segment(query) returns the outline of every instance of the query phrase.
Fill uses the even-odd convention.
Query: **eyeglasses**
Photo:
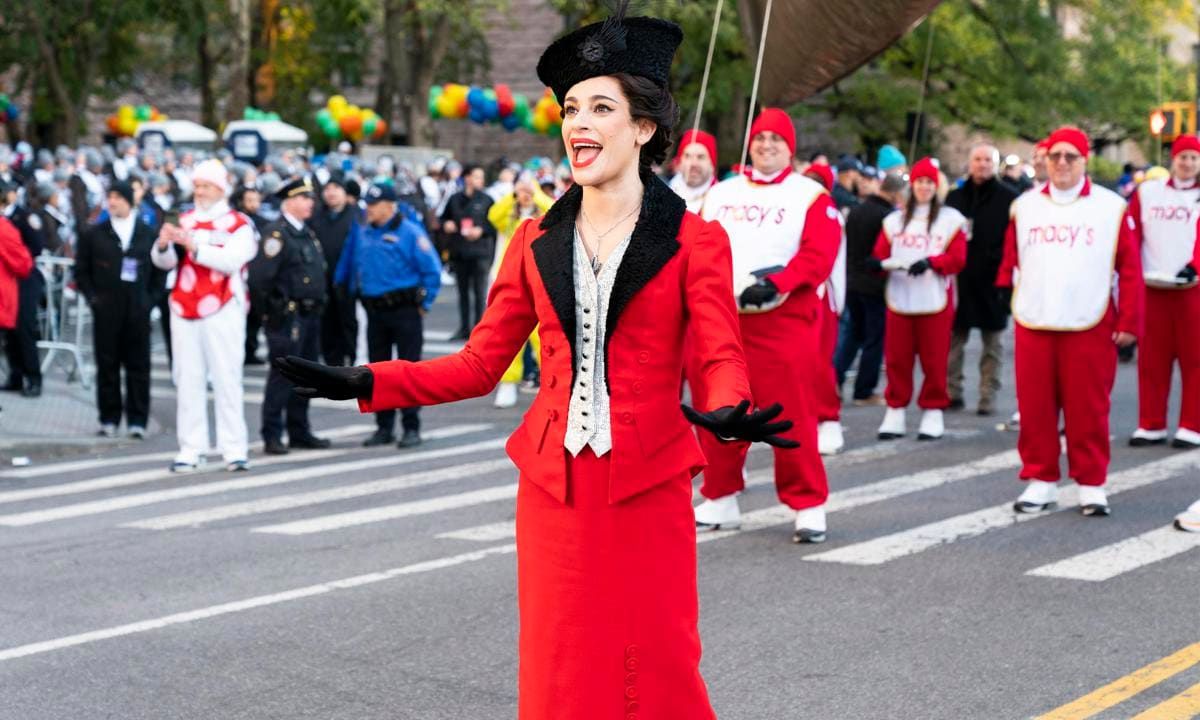
[[[1068,164],[1073,164],[1083,156],[1077,153],[1063,152],[1052,152],[1047,155],[1048,160],[1053,163],[1057,163],[1065,161]]]

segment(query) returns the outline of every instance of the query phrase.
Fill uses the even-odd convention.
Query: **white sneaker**
[[[1140,447],[1164,444],[1167,442],[1167,437],[1168,433],[1165,429],[1155,430],[1149,430],[1139,427],[1135,431],[1131,436],[1128,444],[1133,447]]]
[[[97,433],[98,437],[115,438],[117,434],[117,429],[115,424],[107,423],[101,425]]]
[[[1200,501],[1196,501],[1187,510],[1175,517],[1174,526],[1179,530],[1187,532],[1200,533]]]
[[[512,408],[517,404],[519,388],[517,383],[500,383],[497,389],[493,407],[503,409]]]
[[[824,542],[826,538],[826,516],[824,506],[822,505],[797,511],[794,526],[793,542],[799,544],[815,544]]]
[[[1035,513],[1054,509],[1057,505],[1058,482],[1033,480],[1028,482],[1026,487],[1014,505],[1014,511],[1022,513]]]
[[[1176,432],[1171,446],[1180,449],[1189,449],[1200,448],[1200,433],[1184,428],[1179,428]]]
[[[933,440],[940,439],[944,434],[944,424],[943,411],[939,409],[928,409],[923,412],[918,432],[918,440]]]
[[[708,531],[739,529],[741,524],[741,518],[739,505],[736,493],[713,500],[706,500],[694,508],[697,530]]]
[[[841,423],[837,421],[827,421],[819,423],[818,428],[818,450],[820,455],[834,455],[838,453],[843,449],[844,445],[843,429]]]
[[[1085,516],[1107,516],[1111,513],[1105,489],[1100,486],[1085,486],[1081,485],[1078,487],[1080,512]]]
[[[896,439],[904,436],[906,431],[905,408],[894,408],[888,407],[883,420],[878,431],[878,438],[882,440],[887,440]]]

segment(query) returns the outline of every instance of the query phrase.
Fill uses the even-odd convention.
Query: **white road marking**
[[[253,528],[252,532],[268,534],[303,535],[329,531],[418,515],[427,514],[503,500],[515,499],[518,485],[513,483],[427,499],[340,513],[283,523]]]
[[[310,399],[310,407],[347,410],[359,414],[357,402],[353,400],[338,401],[322,398]],[[152,398],[172,401],[176,399],[176,389],[158,386],[151,386],[150,393]],[[264,401],[264,394],[260,392],[244,392],[243,397],[243,403],[250,405],[261,405]],[[210,390],[207,395],[210,400],[213,398]]]
[[[450,457],[502,448],[507,440],[500,438],[440,449],[339,463],[302,467],[264,475],[250,475],[243,478],[148,492],[62,506],[46,509],[0,516],[0,525],[12,527],[25,526],[64,519],[98,514],[174,500],[276,485],[319,477],[324,477],[370,469],[415,463],[420,461]]]
[[[1007,527],[1068,509],[1075,509],[1078,504],[1077,486],[1071,484],[1059,490],[1059,507],[1053,511],[1036,514],[1016,513],[1009,502],[866,541],[845,546],[828,551],[805,556],[804,560],[862,565],[878,565],[927,550],[931,548],[978,536],[995,529]],[[1189,452],[1128,469],[1109,476],[1107,487],[1109,496],[1149,485],[1172,477],[1200,463],[1200,453]]]
[[[0,650],[0,662],[51,652],[62,649],[198,621],[314,596],[376,583],[400,577],[442,570],[485,559],[491,556],[515,553],[515,545],[507,544],[421,562],[377,572],[369,573],[260,596],[141,621]]]
[[[440,539],[453,539],[476,542],[493,542],[515,537],[515,520],[494,523],[442,533],[435,536]]]
[[[196,475],[205,475],[224,470],[224,462],[207,464],[195,473],[184,475],[173,473],[168,470],[152,469],[135,472],[124,472],[92,479],[26,489],[0,492],[0,504],[10,503],[46,497],[53,497],[128,486],[166,479],[182,479]],[[350,453],[358,448],[335,448],[330,450],[311,451],[283,456],[261,457],[252,458],[252,468],[325,459]],[[493,427],[487,424],[449,426],[430,430],[425,435],[426,439],[445,439],[481,431]],[[356,425],[331,431],[318,432],[322,437],[331,438],[362,433],[366,430],[376,428],[372,425]],[[172,459],[177,453],[173,452],[162,453],[166,461]],[[251,449],[261,449],[261,441],[252,445]]]
[[[120,527],[157,530],[198,526],[210,522],[361,497],[419,487],[513,469],[512,462],[506,458],[458,465],[413,474],[303,493],[284,495],[139,520],[121,525]]]
[[[25,479],[72,472],[79,470],[92,470],[105,467],[173,460],[177,451],[162,451],[158,452],[118,456],[114,457],[67,461],[29,467],[0,473],[0,478],[18,478]],[[322,437],[335,438],[359,434],[376,429],[374,423],[349,425],[326,430],[314,429],[315,433]],[[250,444],[250,450],[261,450],[263,442],[257,441]],[[491,425],[453,426],[454,427],[470,427],[488,429]],[[207,455],[219,455],[219,449],[209,448]]]
[[[161,369],[153,369],[150,374],[151,380],[158,381],[164,381],[169,383],[173,380],[171,370]],[[265,387],[266,381],[266,377],[244,374],[243,377],[243,386]]]
[[[1035,576],[1101,582],[1150,564],[1164,560],[1200,546],[1200,534],[1179,531],[1172,526],[1166,526],[1127,539],[1030,570],[1025,574]]]
[[[830,493],[826,507],[828,513],[851,509],[1018,466],[1020,462],[1017,451],[1013,450],[990,455],[969,463],[932,469]],[[742,532],[753,531],[793,522],[796,512],[781,504],[764,509],[743,513],[741,530],[706,532],[698,534],[697,542],[702,543],[734,536]],[[439,534],[438,538],[485,542],[515,536],[515,524],[511,522],[487,524]],[[752,472],[746,480],[747,489],[773,483],[773,469],[767,468]],[[849,461],[853,459],[848,452],[844,457]]]
[[[826,512],[831,513],[855,508],[875,503],[1016,467],[1020,464],[1019,455],[1015,449],[987,456],[973,462],[921,471],[913,474],[896,477],[831,493],[826,504]],[[755,531],[795,521],[795,511],[783,505],[775,506],[743,514],[741,530],[720,531],[700,534],[697,542],[706,542],[731,536],[740,532]]]

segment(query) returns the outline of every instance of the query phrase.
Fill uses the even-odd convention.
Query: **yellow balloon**
[[[457,117],[458,104],[448,94],[444,93],[436,102],[439,115],[445,118],[453,118]]]
[[[336,108],[341,108],[348,105],[346,98],[339,94],[331,96],[328,100],[327,104],[331,112]]]
[[[121,135],[132,136],[136,131],[138,123],[134,117],[127,117],[118,119],[118,128]]]
[[[119,106],[117,114],[119,119],[132,118],[134,117],[134,108],[130,105],[126,104]]]

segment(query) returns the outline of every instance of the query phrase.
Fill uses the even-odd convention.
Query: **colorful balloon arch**
[[[0,124],[3,124],[15,122],[20,116],[20,111],[18,107],[6,93],[0,93]]]
[[[322,133],[332,141],[345,139],[358,142],[364,139],[378,140],[386,136],[388,128],[386,121],[375,113],[373,109],[360,107],[349,103],[343,95],[333,95],[328,99],[326,107],[316,112],[316,122]]]
[[[468,119],[478,124],[498,124],[510,132],[520,129],[539,134],[548,135],[557,135],[561,128],[561,108],[549,88],[532,106],[524,94],[513,93],[508,85],[500,84],[486,88],[453,83],[430,88],[428,104],[429,112],[434,119]]]
[[[142,122],[167,120],[168,116],[159,112],[158,109],[148,104],[136,105],[124,104],[119,106],[117,112],[108,116],[106,120],[106,125],[109,131],[115,135],[125,137],[131,137],[135,134],[138,127]]]

